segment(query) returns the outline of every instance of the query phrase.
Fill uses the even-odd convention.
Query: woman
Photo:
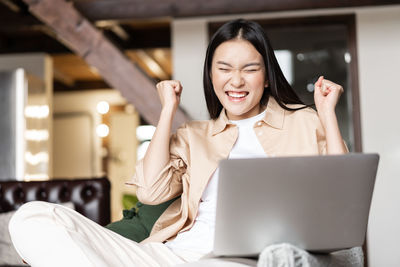
[[[182,87],[179,81],[163,81],[156,85],[162,104],[162,110],[156,131],[144,159],[138,163],[135,175],[131,183],[136,185],[139,201],[150,204],[158,204],[181,195],[161,216],[155,224],[149,237],[140,244],[122,237],[101,227],[70,210],[56,205],[41,202],[29,203],[23,206],[10,222],[10,231],[16,248],[24,259],[33,266],[84,266],[169,266],[198,260],[212,250],[215,218],[216,188],[218,177],[218,161],[225,158],[277,156],[307,154],[346,153],[346,148],[342,140],[335,115],[335,106],[343,89],[339,85],[320,77],[315,85],[315,103],[319,114],[303,104],[283,76],[268,40],[263,30],[257,23],[243,20],[234,20],[223,25],[212,38],[207,51],[204,69],[204,89],[211,120],[190,122],[184,125],[170,138],[171,124],[179,104]],[[41,250],[49,251],[45,255]]]

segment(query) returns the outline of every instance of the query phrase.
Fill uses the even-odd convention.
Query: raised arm
[[[169,149],[171,128],[173,119],[180,101],[180,97],[182,90],[182,86],[179,81],[171,80],[159,82],[156,87],[162,104],[162,109],[157,127],[143,160],[143,171],[146,179],[152,180],[156,178],[170,160],[170,153]]]
[[[343,141],[338,124],[335,109],[336,106],[341,94],[343,93],[343,87],[331,81],[327,80],[321,75],[316,83],[315,82],[314,99],[315,103],[320,120],[325,130],[327,146],[327,154],[342,154],[347,153],[347,149]]]

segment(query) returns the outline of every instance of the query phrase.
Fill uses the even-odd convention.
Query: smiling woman
[[[226,108],[226,112],[229,119],[236,120],[245,119],[259,114],[262,110],[260,102],[265,88],[268,84],[265,75],[265,66],[262,57],[250,42],[237,38],[239,39],[225,42],[218,47],[215,52],[212,64],[211,76],[214,87],[214,91],[222,105]]]
[[[216,119],[220,114],[223,107],[228,108],[224,105],[222,96],[231,91],[232,95],[242,91],[242,96],[246,95],[245,99],[225,98],[231,102],[235,102],[235,100],[245,100],[249,107],[242,109],[251,112],[247,115],[257,115],[266,105],[270,95],[274,97],[282,108],[289,110],[294,110],[301,109],[306,107],[294,91],[284,76],[280,68],[269,40],[264,31],[258,23],[249,21],[238,27],[233,21],[225,24],[226,27],[221,27],[214,35],[207,50],[204,68],[204,78],[203,76],[204,90],[208,110],[212,119]],[[294,109],[287,106],[286,104],[302,104],[302,106]],[[219,94],[220,89],[224,91],[224,94]],[[227,110],[228,118],[231,111]],[[223,89],[219,88],[223,85]]]
[[[48,204],[37,203],[32,206],[23,206],[16,214],[10,226],[14,244],[23,258],[33,266],[172,266],[183,263],[197,261],[213,250],[220,160],[228,158],[247,158],[277,156],[342,153],[346,152],[338,127],[335,112],[336,103],[343,90],[341,86],[320,77],[315,86],[315,100],[318,113],[302,103],[283,75],[267,37],[260,25],[254,22],[240,19],[225,23],[211,39],[207,52],[204,69],[204,89],[211,120],[190,122],[183,125],[171,136],[172,124],[177,112],[183,87],[179,81],[162,81],[156,86],[162,105],[162,111],[154,134],[143,160],[138,162],[135,174],[130,183],[136,187],[138,200],[145,204],[156,205],[176,198],[155,223],[148,238],[138,244],[82,218],[72,211]],[[236,266],[255,266],[255,260],[249,260],[245,264],[243,259]],[[29,248],[29,242],[42,250],[38,251]],[[40,253],[51,250],[54,258]],[[219,262],[225,259],[216,260],[216,265],[220,266]]]

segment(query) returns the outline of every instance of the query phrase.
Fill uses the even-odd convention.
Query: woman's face
[[[268,85],[265,76],[265,65],[262,57],[250,42],[239,39],[235,39],[223,43],[216,48],[212,61],[211,78],[215,93],[223,106],[226,110],[227,117],[231,120],[239,120],[249,118],[258,114],[262,111],[260,103],[264,89]]]

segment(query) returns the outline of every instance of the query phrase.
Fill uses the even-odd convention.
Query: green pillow
[[[123,219],[109,224],[105,227],[127,238],[137,242],[140,242],[148,237],[154,224],[164,211],[168,208],[171,203],[178,198],[175,198],[168,201],[158,205],[146,205],[140,202],[137,202],[136,207],[134,207],[129,210],[123,210]]]

